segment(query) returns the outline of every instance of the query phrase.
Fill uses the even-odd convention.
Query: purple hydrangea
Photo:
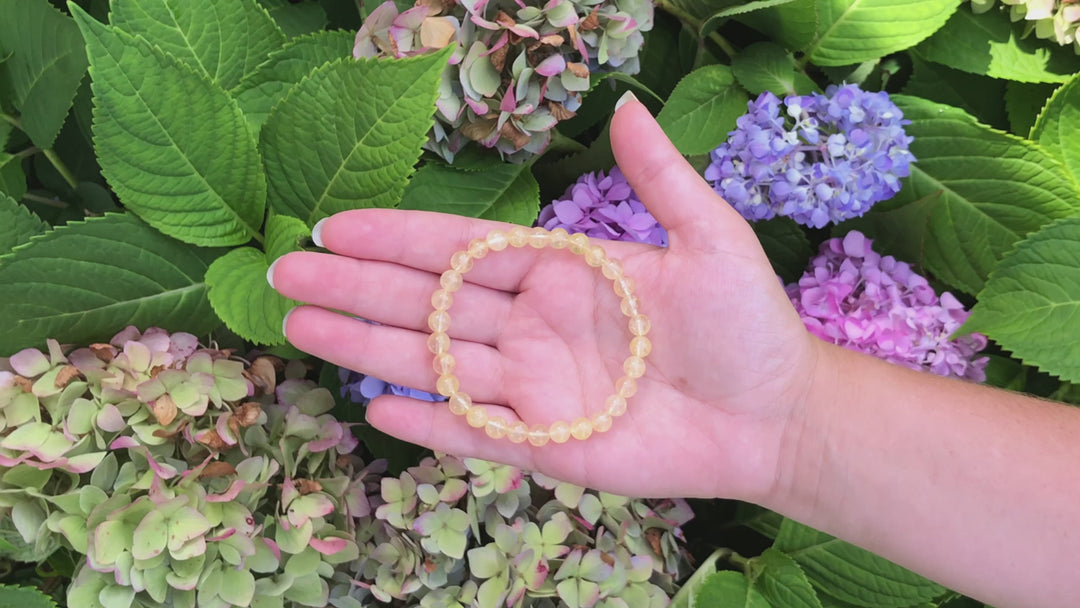
[[[875,203],[892,197],[901,189],[900,178],[908,176],[914,158],[907,148],[912,138],[906,135],[903,126],[910,123],[885,92],[867,92],[854,85],[832,86],[823,95],[789,96],[783,101],[767,91],[748,104],[749,112],[739,118],[727,141],[713,151],[705,176],[717,191],[749,221],[768,219],[778,214],[791,217],[798,223],[818,228],[862,215]]]
[[[842,238],[832,238],[821,245],[820,252],[797,283],[786,286],[786,291],[810,332],[823,340],[917,370],[925,370],[943,376],[953,376],[979,382],[984,381],[988,358],[975,356],[988,344],[986,337],[976,333],[949,339],[970,315],[952,294],[944,291],[939,298],[926,279],[913,271],[908,264],[889,256],[881,256],[872,250],[871,241],[858,231],[852,231]]]
[[[667,232],[647,210],[617,166],[605,176],[604,172],[586,173],[567,189],[562,198],[555,200],[540,213],[536,224],[550,230],[561,227],[572,233],[583,233],[592,238],[640,242],[667,247]]]
[[[353,402],[366,402],[379,396],[389,394],[404,396],[419,400],[433,402],[447,400],[443,396],[383,381],[373,376],[367,376],[339,366],[339,377],[342,384],[340,391],[341,396]]]

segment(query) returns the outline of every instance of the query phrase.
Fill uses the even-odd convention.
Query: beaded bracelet
[[[440,287],[432,294],[431,301],[434,311],[429,315],[428,324],[432,332],[428,339],[428,347],[434,355],[433,368],[439,376],[436,385],[438,393],[447,397],[450,411],[457,415],[463,415],[471,427],[482,428],[492,439],[506,438],[515,443],[527,441],[538,448],[549,442],[563,443],[572,438],[584,441],[595,432],[602,433],[610,429],[614,419],[627,411],[627,400],[637,392],[637,379],[645,374],[645,358],[653,348],[647,336],[651,325],[649,319],[640,312],[640,299],[633,294],[634,281],[623,274],[623,269],[618,259],[608,258],[602,247],[592,244],[585,234],[570,234],[564,229],[525,228],[519,226],[506,231],[495,229],[484,238],[473,239],[464,250],[455,252],[450,259],[450,268],[440,276]],[[508,246],[519,248],[527,245],[539,249],[549,246],[583,256],[588,265],[600,268],[604,276],[612,280],[615,294],[622,298],[621,310],[629,319],[629,328],[632,338],[629,345],[630,355],[623,363],[624,376],[614,383],[614,393],[606,399],[604,411],[590,418],[580,417],[571,422],[557,421],[547,426],[540,424],[530,426],[521,421],[509,422],[501,416],[490,416],[483,406],[473,404],[469,395],[460,390],[460,382],[454,374],[455,358],[449,353],[450,339],[447,332],[451,322],[449,312],[453,299],[453,293],[462,287],[464,274],[472,269],[474,260],[484,257],[490,251],[502,251]]]

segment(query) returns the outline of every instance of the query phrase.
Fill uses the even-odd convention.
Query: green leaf
[[[985,124],[1004,129],[1008,125],[1002,100],[1005,93],[1005,82],[987,77],[958,70],[924,60],[917,53],[911,52],[913,72],[903,90],[904,94],[916,96],[962,109],[972,115]]]
[[[282,296],[267,284],[266,277],[271,262],[286,253],[300,249],[300,239],[311,235],[303,221],[288,216],[272,215],[267,226],[267,251],[265,255],[256,249],[248,247],[236,249],[214,261],[206,273],[206,281],[210,288],[209,298],[214,310],[232,331],[250,342],[270,345],[284,343],[282,324],[286,313],[300,303]]]
[[[937,193],[941,195],[932,205],[926,226],[924,266],[949,285],[973,294],[979,291],[992,268],[1023,237],[1055,219],[1076,214],[1080,207],[1077,188],[1060,163],[1034,143],[981,125],[961,110],[911,97],[896,95],[892,98],[911,122],[906,131],[914,139],[909,148],[917,160],[900,193],[887,204],[891,210]]]
[[[1027,364],[1035,366],[1068,382],[1080,382],[1080,332],[1075,320],[1080,312],[1080,218],[1069,218],[1050,225],[1021,242],[996,268],[979,296],[971,315],[960,331],[982,332]]]
[[[0,353],[5,355],[26,347],[39,347],[50,337],[65,343],[103,342],[127,325],[159,326],[172,331],[186,331],[196,334],[207,333],[219,324],[208,304],[203,276],[212,257],[220,252],[195,248],[165,237],[131,215],[110,214],[80,222],[73,222],[46,233],[0,259],[0,318],[8,320],[0,326]]]
[[[17,156],[0,151],[0,195],[7,195],[20,200],[27,191],[27,179],[22,167],[21,159]]]
[[[722,65],[710,65],[695,70],[681,80],[657,117],[657,121],[680,152],[687,155],[703,154],[710,151],[724,141],[730,131],[734,129],[737,118],[747,111],[747,95],[736,83],[731,69]]]
[[[787,608],[822,608],[822,604],[804,572],[791,557],[774,548],[768,548],[759,556],[750,560],[749,575],[754,589],[761,593],[771,605]]]
[[[31,237],[44,233],[48,229],[47,225],[25,207],[21,205],[13,198],[0,194],[0,257],[15,247],[29,241]]]
[[[703,562],[697,569],[681,586],[669,605],[669,608],[692,608],[698,604],[702,588],[717,574],[716,561],[725,553],[725,549],[718,549]],[[701,604],[706,607],[714,604]],[[728,605],[725,603],[717,605]]]
[[[751,223],[752,227],[768,257],[775,271],[787,283],[795,281],[803,274],[814,252],[805,233],[793,220],[781,216],[770,220]]]
[[[437,163],[429,163],[416,172],[406,188],[399,208],[432,211],[530,225],[535,221],[539,211],[539,187],[526,164],[501,163],[481,172],[465,172]]]
[[[325,10],[316,2],[307,1],[294,3],[287,0],[258,0],[260,4],[266,9],[287,37],[291,38],[316,32],[323,29],[327,22],[327,15]]]
[[[748,23],[789,48],[800,50],[815,64],[821,66],[840,66],[874,60],[917,44],[943,26],[959,4],[960,0],[799,0],[752,14],[743,19]]]
[[[225,91],[145,42],[111,26],[101,25],[72,3],[71,9],[87,41],[94,95],[94,141],[103,173],[124,205],[163,233],[196,245],[219,246],[242,244],[258,236],[265,206],[265,182],[255,144],[238,105]]]
[[[794,60],[786,50],[779,46],[770,42],[757,42],[739,52],[732,60],[732,70],[739,83],[753,95],[757,95],[765,91],[770,91],[782,98],[788,95],[804,95],[819,90],[813,81],[803,73],[797,70]]]
[[[750,585],[745,575],[731,571],[721,571],[714,574],[705,579],[694,603],[688,604],[686,608],[770,608],[771,604],[762,593]]]
[[[926,59],[965,71],[1000,78],[1025,82],[1063,82],[1080,69],[1080,59],[1071,48],[1061,47],[1035,37],[1023,35],[1024,23],[1012,24],[1005,12],[995,10],[976,15],[965,2],[936,34],[918,46],[916,51]]]
[[[705,37],[713,31],[721,26],[725,20],[757,11],[793,2],[795,0],[755,0],[747,2],[742,2],[740,0],[733,6],[721,9],[714,13],[707,19],[701,25],[698,32],[701,37]],[[726,4],[731,4],[731,2],[726,2]]]
[[[1080,181],[1080,73],[1053,93],[1031,131],[1031,138],[1063,163],[1074,179]]]
[[[851,605],[869,608],[900,608],[928,601],[945,593],[944,588],[877,555],[786,518],[772,547],[785,553],[797,562],[817,589]]]
[[[286,38],[269,14],[253,0],[111,0],[110,22],[112,26],[134,36],[140,36],[225,89],[230,89],[265,60],[269,53],[284,44]]]
[[[35,587],[0,585],[0,606],[26,608],[57,608],[57,605],[53,599]]]
[[[21,127],[39,148],[50,148],[62,126],[87,67],[87,60],[81,36],[72,20],[58,11],[46,0],[0,0],[0,56],[8,56],[7,60],[0,64],[0,90],[7,89],[13,93],[13,105],[21,114]]]
[[[884,255],[892,255],[897,259],[913,265],[917,272],[923,272],[923,263],[930,216],[945,190],[936,190],[917,200],[895,207],[891,202],[881,203],[862,216],[848,220],[836,226],[832,231],[832,237],[841,237],[852,230],[858,230],[872,240],[874,252]]]
[[[348,58],[320,67],[294,87],[274,109],[263,128],[260,143],[269,180],[269,203],[277,212],[301,218],[311,227],[319,220],[337,212],[355,208],[392,207],[398,203],[430,128],[442,71],[450,48],[435,54],[400,60],[355,60]]]
[[[1004,99],[1011,132],[1022,137],[1028,137],[1039,115],[1050,97],[1059,85],[1051,83],[1023,83],[1009,80],[1006,85]]]
[[[271,53],[270,57],[231,91],[256,132],[262,127],[273,108],[292,87],[316,68],[326,63],[349,55],[354,42],[354,34],[344,31],[327,31],[289,41],[284,47]]]

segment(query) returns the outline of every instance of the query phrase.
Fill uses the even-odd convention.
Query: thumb
[[[718,240],[739,237],[747,232],[748,225],[740,215],[712,189],[675,148],[646,108],[629,93],[613,115],[611,127],[611,144],[618,166],[644,205],[667,231],[673,245],[677,241],[694,248],[708,248]]]

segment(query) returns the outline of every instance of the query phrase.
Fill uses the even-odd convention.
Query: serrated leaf
[[[770,91],[781,98],[790,95],[805,95],[819,90],[812,80],[796,68],[795,62],[785,49],[770,42],[758,42],[747,47],[738,53],[732,60],[732,70],[739,83],[753,95],[757,95],[765,91]]]
[[[992,268],[1023,237],[1056,219],[1076,214],[1080,209],[1077,187],[1060,163],[1034,143],[981,125],[961,110],[911,97],[896,95],[892,98],[911,122],[905,129],[915,139],[909,147],[916,159],[901,191],[887,206],[894,209],[938,193],[926,225],[924,266],[940,279],[959,290],[973,294],[978,292]]]
[[[1011,23],[1005,11],[990,11],[976,15],[965,2],[938,32],[917,47],[917,52],[928,60],[961,70],[993,77],[1026,82],[1065,82],[1074,73],[1080,70],[1080,59],[1071,48],[1059,46],[1036,37],[1023,35],[1023,23]]]
[[[31,237],[44,233],[48,229],[47,225],[25,207],[21,205],[13,198],[0,194],[0,256],[7,253],[15,247],[29,241]]]
[[[253,72],[256,66],[264,61],[271,51],[279,48],[287,40],[269,14],[253,0],[111,0],[110,24],[134,36],[141,36],[165,52],[227,90],[239,83],[244,76]]]
[[[676,594],[672,598],[668,608],[692,608],[698,604],[702,587],[717,573],[716,562],[724,553],[725,549],[719,549],[709,556],[681,586]],[[703,603],[702,606],[713,605]]]
[[[1030,137],[1030,133],[1039,115],[1050,97],[1059,85],[1055,83],[1023,83],[1009,80],[1006,84],[1004,99],[1011,132],[1022,137]]]
[[[960,331],[984,333],[1024,362],[1069,382],[1080,382],[1080,341],[1075,320],[1080,312],[1080,218],[1069,218],[1050,225],[1018,244],[1015,250],[1002,260],[978,296],[978,301],[969,318]]]
[[[324,9],[316,2],[309,1],[292,3],[288,0],[259,0],[259,2],[268,12],[288,38],[309,34],[323,29],[327,22],[327,15]]]
[[[804,231],[790,218],[778,217],[771,220],[752,223],[752,227],[771,263],[775,272],[787,283],[796,281],[802,275],[814,252]]]
[[[94,94],[94,141],[102,172],[124,205],[163,233],[196,245],[221,246],[242,244],[259,234],[265,206],[265,181],[254,142],[238,105],[224,90],[145,42],[113,27],[99,24],[74,4],[70,8],[83,32],[91,62],[92,89]]]
[[[799,0],[752,14],[742,19],[754,27],[769,34],[772,39],[809,56],[809,60],[818,66],[840,66],[870,61],[915,45],[941,28],[960,4],[960,0]]]
[[[0,56],[7,56],[7,60],[0,64],[0,89],[6,88],[12,92],[14,106],[21,114],[21,126],[37,147],[50,149],[63,124],[87,67],[87,58],[79,31],[71,19],[58,11],[46,0],[0,0],[0,48]]]
[[[20,200],[27,191],[27,179],[22,167],[21,159],[17,156],[0,151],[0,195],[7,195]]]
[[[1062,162],[1075,179],[1080,181],[1080,73],[1060,88],[1053,94],[1040,114],[1031,132],[1031,138]]]
[[[928,601],[945,593],[944,588],[877,555],[789,519],[784,519],[773,547],[789,556],[799,564],[812,584],[820,591],[851,605],[869,608],[900,608]]]
[[[841,237],[852,230],[857,230],[873,240],[873,251],[883,255],[892,255],[897,259],[913,265],[916,271],[922,273],[925,253],[925,242],[928,237],[928,225],[930,217],[944,190],[937,190],[920,199],[895,207],[887,202],[876,206],[861,217],[850,219],[836,226],[832,231],[832,237]]]
[[[401,60],[355,60],[348,58],[320,67],[295,86],[274,109],[262,130],[260,144],[269,181],[269,201],[275,211],[301,218],[309,225],[338,211],[372,207],[392,207],[398,203],[431,125],[441,74],[448,57],[449,48],[439,53]]]
[[[267,250],[265,254],[253,248],[247,247],[236,249],[214,261],[206,273],[206,281],[210,288],[209,299],[215,311],[232,331],[249,341],[270,345],[283,343],[286,339],[281,330],[285,314],[300,302],[283,297],[266,282],[268,267],[280,256],[300,249],[300,239],[310,235],[310,231],[300,219],[273,214],[267,224]]]
[[[35,587],[0,585],[0,606],[9,607],[30,608],[57,608],[57,605],[51,597],[45,594]]]
[[[480,172],[465,172],[437,163],[430,163],[418,170],[405,189],[399,208],[432,211],[530,225],[535,221],[540,207],[539,186],[525,164],[500,163]]]
[[[316,68],[326,63],[350,55],[355,35],[345,31],[327,31],[289,41],[284,47],[271,53],[268,59],[233,89],[232,93],[239,103],[247,119],[257,132],[265,122],[272,109],[292,87]]]
[[[199,334],[208,332],[219,324],[208,303],[203,276],[212,258],[220,252],[193,247],[163,236],[132,215],[112,214],[67,224],[34,239],[0,259],[0,318],[7,319],[0,327],[0,355],[7,355],[24,347],[40,347],[48,337],[67,343],[103,342],[129,324],[144,328],[152,325]]]
[[[695,602],[687,605],[687,608],[769,608],[773,606],[766,597],[751,585],[744,574],[731,571],[715,572],[705,580],[699,591]],[[786,604],[776,604],[776,606],[786,606]]]
[[[737,3],[733,6],[726,7],[718,10],[710,16],[704,21],[699,29],[699,36],[704,37],[721,26],[725,20],[757,11],[790,3],[795,0],[754,0],[747,2]]]
[[[705,154],[721,144],[735,126],[737,118],[747,112],[747,95],[736,83],[731,69],[722,65],[709,65],[693,71],[680,81],[657,117],[658,122],[679,151],[686,155]]]
[[[985,124],[1004,129],[1007,125],[1004,105],[1002,101],[1005,93],[1005,82],[984,76],[958,70],[925,60],[913,51],[910,55],[913,66],[913,72],[903,90],[904,94],[916,96],[962,109],[972,115]]]
[[[822,608],[822,604],[804,572],[791,557],[774,548],[768,548],[759,556],[752,559],[749,568],[752,585],[772,606],[782,606],[786,608]]]

